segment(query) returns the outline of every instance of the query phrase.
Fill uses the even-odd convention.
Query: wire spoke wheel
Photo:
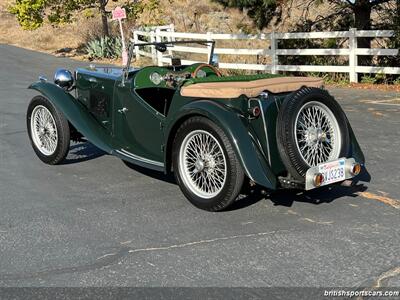
[[[44,106],[38,105],[33,109],[31,117],[31,136],[34,143],[38,150],[45,155],[49,156],[55,153],[58,143],[58,135],[56,123],[50,111]]]
[[[245,174],[241,164],[234,150],[234,146],[222,128],[221,128],[211,120],[202,116],[193,116],[184,121],[177,130],[173,141],[171,157],[172,159],[172,168],[179,187],[188,200],[197,207],[209,211],[220,211],[225,209],[230,205],[235,202],[242,188],[245,177]]]
[[[227,167],[225,155],[221,146],[217,139],[207,131],[201,130],[196,130],[189,133],[182,142],[179,152],[180,171],[184,182],[190,189],[193,193],[202,198],[212,198],[219,194],[223,188],[227,177]]]
[[[323,103],[315,101],[305,103],[300,109],[295,120],[294,134],[298,150],[303,160],[310,166],[315,166],[322,163],[339,158],[341,146],[341,135],[339,125],[332,111]]]
[[[343,157],[348,157],[351,151],[350,136],[350,132],[346,116],[339,104],[326,90],[318,88],[308,87],[304,87],[288,95],[283,102],[278,114],[276,134],[279,154],[285,166],[289,176],[300,182],[304,182],[307,171],[312,167]]]

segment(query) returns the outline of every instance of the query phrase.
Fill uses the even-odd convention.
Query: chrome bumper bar
[[[309,169],[306,173],[305,182],[305,190],[309,190],[319,187],[314,185],[314,176],[320,172],[319,169],[319,165]],[[356,176],[351,173],[352,166],[356,163],[355,159],[353,158],[348,158],[346,159],[345,160],[345,176],[344,180],[350,179]],[[342,159],[344,158],[339,158]]]

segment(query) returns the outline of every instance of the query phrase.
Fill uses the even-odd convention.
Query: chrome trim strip
[[[265,153],[261,144],[258,139],[255,139],[253,135],[249,132],[249,134],[254,142],[256,142],[260,149],[260,150],[265,157]]]
[[[255,183],[255,181],[251,175],[251,174],[248,169],[244,163],[240,164],[244,167],[246,173],[250,180],[254,181]],[[244,162],[243,157],[240,150],[239,152],[238,150],[238,153],[242,162]],[[236,139],[234,137],[234,140],[233,140],[235,144],[237,149],[239,149],[238,144]]]
[[[115,151],[119,153],[132,159],[140,161],[145,163],[154,165],[160,167],[164,167],[164,163],[148,159],[134,154],[127,151],[123,149]]]
[[[268,160],[271,167],[271,161],[270,148],[269,144],[267,128],[264,113],[264,109],[262,103],[262,102],[259,98],[258,100],[261,110],[261,116],[263,120],[265,134],[266,138],[266,142],[268,155]]]

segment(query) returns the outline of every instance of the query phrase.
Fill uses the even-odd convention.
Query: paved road
[[[400,193],[399,189],[400,141],[400,106],[372,103],[368,101],[400,98],[396,94],[344,89],[331,90],[345,109],[368,159],[368,166],[373,178],[371,183],[352,189],[340,188],[302,195],[279,193],[266,198],[250,197],[242,200],[233,210],[220,213],[210,213],[199,210],[190,205],[173,182],[157,173],[129,167],[115,157],[105,155],[91,145],[74,145],[66,165],[48,166],[39,161],[30,147],[25,129],[25,113],[28,101],[35,93],[25,88],[41,74],[51,75],[56,67],[63,66],[74,68],[82,63],[0,44],[0,286],[344,286],[353,287],[373,285],[374,281],[383,279],[382,284],[400,286]]]

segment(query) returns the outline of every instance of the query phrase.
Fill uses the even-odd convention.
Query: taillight
[[[314,186],[317,187],[321,186],[324,181],[324,177],[322,173],[317,173],[314,175],[313,182]]]
[[[252,107],[248,109],[248,112],[251,117],[256,118],[261,114],[261,110],[259,106],[254,106],[256,107]]]
[[[358,175],[361,171],[361,165],[358,163],[353,163],[350,167],[350,173],[354,176]]]

